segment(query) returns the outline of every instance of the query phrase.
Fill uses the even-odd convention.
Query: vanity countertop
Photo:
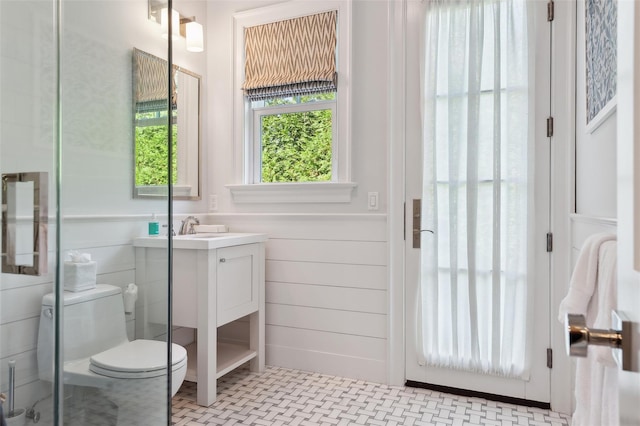
[[[228,233],[201,233],[184,235],[180,235],[172,237],[174,249],[186,249],[207,250],[231,246],[255,243],[264,242],[268,239],[266,234],[252,233]],[[134,247],[167,248],[167,236],[147,236],[135,238],[132,243]]]

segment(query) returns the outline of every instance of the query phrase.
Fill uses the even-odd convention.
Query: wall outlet
[[[214,212],[218,210],[218,199],[217,195],[213,194],[211,195],[209,195],[209,210],[210,212]]]
[[[378,210],[379,208],[379,196],[378,192],[369,192],[368,195],[368,210]]]

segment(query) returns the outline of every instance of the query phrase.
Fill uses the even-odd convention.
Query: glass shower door
[[[161,26],[149,20],[149,4],[147,0],[117,1],[80,1],[62,0],[61,17],[61,148],[62,155],[61,182],[61,255],[64,261],[65,275],[63,281],[66,289],[73,290],[75,276],[66,274],[67,267],[80,267],[84,265],[68,265],[73,255],[95,262],[97,288],[109,294],[112,290],[133,293],[129,284],[137,286],[138,297],[133,306],[124,313],[122,301],[116,310],[97,299],[88,304],[95,327],[77,328],[88,312],[74,304],[65,304],[63,311],[63,363],[67,364],[90,355],[89,372],[69,376],[64,385],[64,425],[156,425],[169,424],[168,413],[170,376],[165,368],[152,373],[127,371],[147,366],[148,357],[155,357],[166,364],[167,345],[158,345],[156,353],[146,354],[131,365],[122,365],[123,359],[132,356],[130,350],[98,356],[91,352],[117,351],[125,343],[142,339],[166,342],[168,337],[168,252],[153,261],[157,275],[151,287],[138,281],[137,254],[133,239],[149,234],[148,225],[154,213],[159,222],[167,223],[168,203],[166,198],[144,199],[133,198],[134,175],[133,50],[139,48],[167,58],[168,40],[161,37]],[[73,350],[78,345],[76,335],[83,332],[96,349]],[[164,90],[168,97],[168,79],[165,72]],[[84,293],[80,281],[76,289],[75,295]],[[159,123],[167,135],[168,122]],[[166,168],[167,160],[163,159],[157,167]],[[160,143],[167,144],[165,135]],[[96,338],[95,333],[108,339]],[[149,369],[158,368],[154,363]]]
[[[171,208],[167,198],[134,199],[134,127],[132,95],[132,58],[134,46],[167,58],[168,44],[157,24],[149,20],[149,1],[0,0],[0,172],[3,177],[2,203],[4,220],[0,235],[10,243],[3,245],[3,269],[0,278],[0,392],[12,396],[2,404],[4,417],[12,414],[10,424],[27,424],[37,418],[43,425],[123,425],[170,424],[171,366],[165,367],[170,351],[167,344],[159,344],[156,355],[160,368],[150,377],[140,377],[117,363],[98,373],[91,360],[95,352],[105,353],[108,349],[141,338],[163,342],[170,340],[169,292],[170,250],[154,261],[158,274],[152,286],[137,286],[135,237],[146,236],[152,213],[171,230],[170,216]],[[123,293],[134,294],[137,288],[137,299],[124,310]],[[107,305],[97,302],[109,298],[115,302]],[[29,179],[35,173],[41,178],[38,182]],[[44,258],[46,266],[34,270]]]
[[[11,1],[1,0],[0,5],[0,173],[2,177],[2,272],[0,276],[0,391],[8,397],[1,407],[10,424],[25,424],[38,415],[44,424],[51,424],[54,417],[53,385],[40,380],[37,365],[37,343],[42,297],[52,291],[55,280],[57,257],[55,242],[55,218],[57,209],[55,124],[56,110],[56,70],[54,9],[52,2],[34,1]],[[39,173],[40,183],[26,177],[31,173]],[[42,217],[42,228],[34,221]]]

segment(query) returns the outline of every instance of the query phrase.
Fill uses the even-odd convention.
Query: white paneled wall
[[[236,97],[233,14],[281,2],[277,0],[226,0],[207,3],[207,57],[206,99],[210,113],[204,123],[210,148],[204,160],[207,177],[204,195],[209,206],[209,196],[216,196],[215,213],[206,216],[208,222],[228,224],[233,232],[265,232],[270,238],[266,245],[266,360],[269,364],[386,382],[388,302],[388,240],[387,235],[389,131],[389,2],[361,0],[352,0],[352,68],[348,83],[351,91],[352,115],[349,162],[351,166],[351,181],[358,183],[349,203],[237,203],[225,185],[243,183],[235,180],[242,172],[234,169],[235,152],[243,147],[234,145],[235,135],[232,105]],[[219,334],[229,339],[246,339],[246,323],[226,325]],[[368,192],[379,194],[379,210],[368,210]]]
[[[51,393],[50,385],[39,381],[37,366],[37,340],[42,296],[53,291],[53,284],[55,273],[55,228],[50,224],[49,233],[49,272],[39,277],[33,277],[3,274],[0,284],[0,391],[4,392],[8,391],[8,361],[16,359],[16,406],[30,405]],[[92,254],[92,259],[97,261],[97,282],[125,287],[129,283],[134,282],[135,274],[134,250],[131,244],[132,237],[144,234],[146,227],[146,217],[129,216],[115,217],[77,217],[64,219],[63,226],[62,256],[71,249]],[[128,316],[128,331],[133,331],[133,317]]]
[[[0,4],[0,168],[1,172],[49,171],[49,214],[55,215],[55,146],[56,64],[62,65],[62,145],[63,155],[61,203],[63,215],[62,252],[75,249],[90,253],[97,262],[99,282],[123,286],[134,281],[135,265],[131,239],[146,232],[146,222],[152,214],[166,211],[166,200],[132,200],[133,137],[131,109],[132,79],[131,57],[133,46],[166,58],[167,45],[160,35],[160,26],[148,19],[148,0],[76,2],[65,2],[62,12],[62,48],[60,58],[56,58],[53,1],[1,1]],[[40,277],[19,277],[3,274],[0,278],[0,392],[8,388],[8,360],[17,360],[17,406],[26,406],[51,393],[51,388],[38,380],[36,354],[37,334],[42,296],[53,290],[56,228],[49,226],[49,273]],[[179,42],[174,45],[173,56],[175,63],[201,75],[206,76],[205,56],[189,54]],[[206,16],[206,2],[181,0],[180,10],[185,16]],[[176,202],[176,211],[198,211],[200,202]],[[206,129],[202,129],[203,151],[207,152]],[[204,118],[207,104],[204,100],[201,113]],[[129,319],[131,332],[133,319]]]
[[[370,190],[380,193],[380,212],[386,211],[387,92],[382,88],[387,81],[387,2],[354,1],[354,43],[353,74],[354,106],[352,176],[359,186],[353,201],[347,204],[266,206],[279,214],[236,214],[231,211],[255,211],[265,206],[235,206],[224,186],[233,172],[228,169],[232,122],[227,110],[232,94],[232,13],[276,2],[259,0],[206,2],[186,0],[179,5],[183,14],[204,20],[207,39],[206,55],[192,55],[178,47],[174,52],[174,62],[202,75],[203,201],[175,203],[176,212],[201,213],[208,205],[208,194],[218,194],[220,210],[230,214],[210,217],[211,222],[225,223],[235,231],[264,232],[271,238],[267,246],[267,363],[384,382],[386,378],[387,313],[387,256],[386,214],[368,214],[366,195]],[[159,26],[147,20],[147,0],[124,2],[70,2],[64,7],[63,50],[63,147],[64,155],[62,205],[64,217],[62,239],[63,253],[72,248],[90,253],[98,263],[98,282],[124,286],[135,279],[135,262],[131,238],[145,234],[149,215],[167,210],[164,202],[131,199],[132,137],[130,110],[131,48],[137,47],[163,57],[167,46],[159,36]],[[52,11],[50,2],[2,2],[2,98],[0,104],[2,172],[45,170],[54,178],[53,109],[55,95]],[[50,387],[37,380],[36,348],[41,298],[53,288],[55,250],[50,245],[50,272],[42,277],[13,277],[3,273],[0,282],[0,392],[7,389],[7,361],[17,359],[17,405],[25,406],[50,393]],[[224,331],[229,338],[244,338],[246,323],[227,326]],[[192,337],[188,330],[176,332],[186,342]],[[326,214],[286,214],[287,211],[322,212]],[[49,190],[52,200],[55,193],[52,179]],[[53,240],[56,230],[50,226],[49,235]]]
[[[387,308],[387,244],[385,215],[341,214],[320,215],[310,214],[237,214],[233,215],[212,215],[207,218],[208,222],[227,224],[233,232],[261,232],[269,235],[266,250],[266,355],[268,364],[380,382],[386,382]],[[220,335],[228,339],[246,339],[246,324],[232,324],[222,329]]]
[[[380,215],[233,214],[208,217],[207,222],[227,224],[232,231],[261,232],[268,234],[266,272],[267,364],[277,365],[382,382],[386,381],[387,316],[386,216]],[[50,272],[40,277],[22,277],[3,274],[0,291],[0,390],[7,391],[7,362],[12,358],[17,360],[17,404],[27,405],[50,393],[50,387],[38,380],[36,350],[41,298],[52,290],[55,248],[50,246]],[[135,279],[135,259],[131,239],[146,232],[147,218],[143,216],[75,216],[63,220],[63,254],[72,249],[90,253],[98,266],[98,282],[124,287]],[[239,339],[247,338],[246,323],[228,325],[221,332],[222,337]],[[144,312],[139,300],[136,313],[141,316]]]

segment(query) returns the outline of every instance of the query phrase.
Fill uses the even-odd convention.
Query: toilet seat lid
[[[166,357],[167,353],[167,346],[166,342],[149,340],[134,340],[107,350],[98,354],[94,355],[90,358],[90,369],[96,373],[113,377],[121,377],[127,374],[139,375],[139,373],[146,377],[164,374],[167,367]],[[186,349],[176,344],[172,344],[172,366],[173,368],[185,362],[187,354]]]

